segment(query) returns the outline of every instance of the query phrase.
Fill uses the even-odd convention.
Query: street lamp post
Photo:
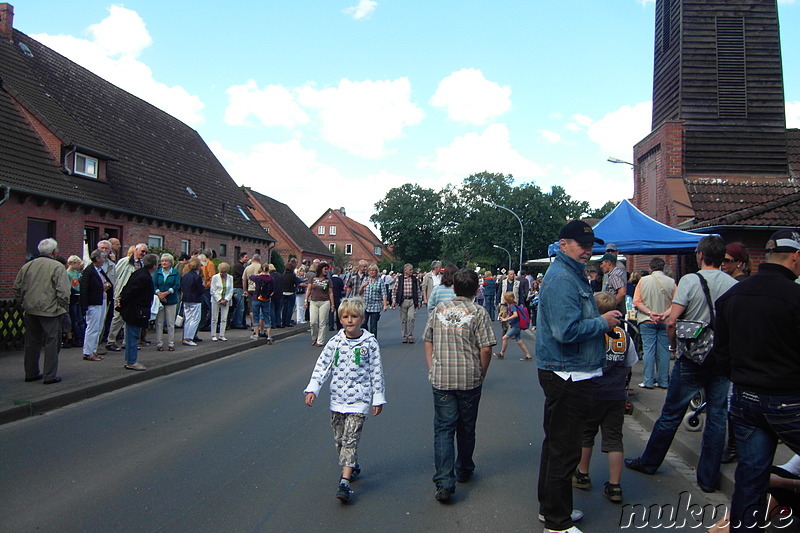
[[[510,252],[506,249],[497,245],[493,245],[494,248],[500,249],[506,251],[506,252],[508,256],[508,270],[512,269],[511,268],[511,257]]]
[[[519,222],[521,231],[520,242],[519,267],[518,274],[522,270],[523,260],[524,229],[521,219],[518,215],[508,208],[497,204],[484,198],[483,202],[492,207],[502,209],[512,214]]]

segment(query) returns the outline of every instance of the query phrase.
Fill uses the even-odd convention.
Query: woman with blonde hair
[[[316,274],[309,282],[306,292],[306,296],[305,307],[309,309],[311,326],[312,346],[325,346],[325,333],[328,323],[328,315],[330,310],[334,304],[334,298],[331,280],[327,278],[328,264],[324,262],[321,262],[317,265]]]
[[[156,329],[157,351],[163,351],[163,327],[166,319],[168,351],[174,351],[174,333],[176,312],[181,286],[181,278],[177,270],[173,268],[174,262],[173,256],[168,253],[163,253],[160,258],[161,268],[157,269],[153,277],[154,290],[162,305],[156,317]]]
[[[221,262],[217,268],[219,273],[212,275],[210,288],[211,292],[211,325],[212,341],[228,341],[225,336],[227,319],[230,307],[229,303],[233,297],[233,282],[232,277],[228,274],[230,267],[229,263]],[[216,334],[219,330],[219,336]]]

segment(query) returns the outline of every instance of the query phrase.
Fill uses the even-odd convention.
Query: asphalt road
[[[339,473],[330,427],[326,391],[312,409],[304,406],[302,394],[319,351],[306,334],[128,388],[40,416],[0,427],[0,527],[1,531],[74,532],[143,531],[152,532],[278,532],[339,531],[388,532],[432,531],[495,532],[542,531],[537,519],[536,482],[541,439],[541,395],[534,364],[519,361],[519,348],[511,346],[505,360],[494,359],[485,382],[478,424],[475,478],[458,489],[451,504],[441,505],[433,499],[432,402],[422,346],[400,344],[398,311],[389,311],[379,323],[388,402],[382,414],[366,421],[360,449],[363,476],[352,485],[356,492],[350,505],[342,505],[334,496]],[[701,505],[709,503],[682,466],[665,465],[657,477],[624,472],[622,483],[627,504],[680,506],[688,496]],[[593,490],[575,492],[575,506],[587,513],[580,526],[584,532],[619,531],[624,508],[607,501],[600,495],[607,471],[605,456],[597,451],[592,467]],[[626,455],[638,455],[643,448],[642,431],[634,421],[626,421]],[[671,527],[672,531],[698,531],[691,521],[684,527]],[[416,323],[420,338],[426,315],[422,313]]]

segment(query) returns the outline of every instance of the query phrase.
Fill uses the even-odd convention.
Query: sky
[[[122,4],[99,0],[10,0],[15,9],[15,27],[113,83],[177,117],[199,132],[235,181],[287,204],[309,226],[329,208],[345,207],[348,216],[369,226],[375,203],[392,188],[409,182],[437,190],[482,170],[513,175],[517,184],[533,182],[547,192],[557,184],[575,199],[588,201],[594,207],[633,196],[631,166],[606,162],[610,156],[631,162],[633,145],[650,132],[655,0],[502,0],[491,2],[472,0],[296,0],[286,1],[130,0]],[[800,127],[800,0],[779,0],[788,127]]]

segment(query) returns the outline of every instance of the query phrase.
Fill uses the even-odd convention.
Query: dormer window
[[[90,157],[80,153],[76,153],[74,160],[74,173],[83,176],[98,179],[98,172],[99,168],[98,159]]]

